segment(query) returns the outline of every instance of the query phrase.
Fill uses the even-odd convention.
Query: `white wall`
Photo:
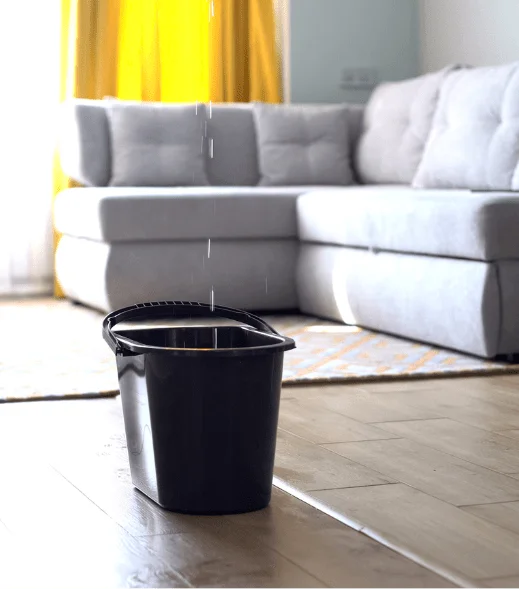
[[[423,72],[435,70],[451,63],[460,63],[477,66],[490,65],[519,60],[519,0],[420,0],[421,58],[421,67]]]
[[[346,67],[365,67],[374,68],[378,71],[380,80],[396,80],[418,75],[420,67],[419,28],[419,6],[417,0],[290,0],[290,51],[289,62],[290,92],[292,102],[319,102],[364,101],[370,92],[366,90],[345,90],[340,88],[342,71]]]

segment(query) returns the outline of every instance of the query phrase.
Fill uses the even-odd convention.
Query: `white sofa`
[[[198,300],[257,311],[298,309],[304,312],[490,358],[519,353],[519,193],[519,65],[490,68],[450,68],[409,81],[381,84],[366,106],[343,105],[346,136],[332,107],[239,105],[154,105],[115,101],[72,100],[63,105],[62,161],[65,172],[85,186],[61,192],[55,203],[55,225],[63,235],[56,256],[56,274],[67,298],[106,311],[143,301]],[[194,129],[199,129],[199,157],[193,143],[183,150]],[[164,118],[164,109],[170,109],[173,119]],[[352,158],[344,165],[344,152]]]

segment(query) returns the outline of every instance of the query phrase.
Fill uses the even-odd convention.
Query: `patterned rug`
[[[0,402],[56,398],[113,396],[118,394],[118,384],[114,357],[101,335],[102,314],[89,309],[49,298],[0,303]],[[353,327],[299,315],[264,316],[280,333],[295,339],[297,348],[285,354],[283,381],[284,385],[317,382],[339,382],[438,377],[450,377],[456,375],[510,373],[519,372],[519,365],[485,361],[477,358]]]

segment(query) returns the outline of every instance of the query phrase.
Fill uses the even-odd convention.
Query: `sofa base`
[[[232,241],[214,240],[209,246],[207,240],[167,242],[120,242],[111,244],[63,235],[56,252],[56,275],[66,297],[105,312],[141,302],[163,300],[181,300],[211,302],[213,297],[215,304],[250,310],[285,310],[298,308],[295,286],[295,274],[299,245],[296,240],[236,240]]]
[[[488,358],[519,352],[519,330],[510,330],[519,322],[510,323],[510,318],[516,318],[519,305],[519,261],[509,261],[498,263],[440,257],[384,252],[308,243],[301,245],[296,281],[298,289],[300,309],[306,313],[397,335]]]

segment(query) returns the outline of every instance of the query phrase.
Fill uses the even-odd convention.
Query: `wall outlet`
[[[343,69],[341,79],[340,88],[345,89],[372,89],[378,82],[378,73],[376,69],[367,67],[349,67]]]

